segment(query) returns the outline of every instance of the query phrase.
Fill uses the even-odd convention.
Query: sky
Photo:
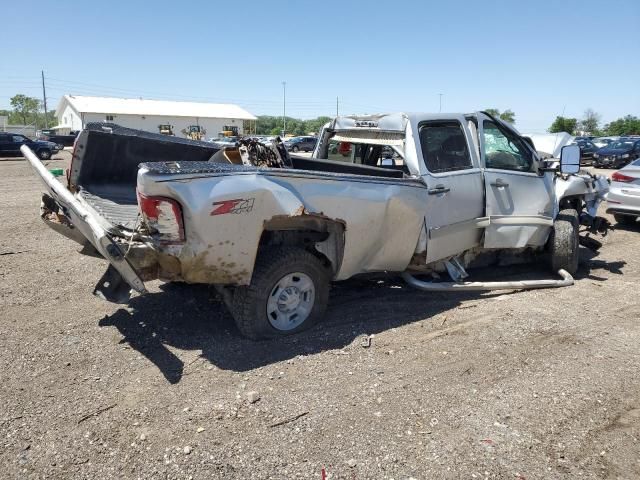
[[[283,115],[283,82],[286,82],[286,114],[303,119],[335,114],[337,97],[340,114],[404,111],[438,113],[442,99],[442,112],[469,112],[486,108],[511,109],[516,113],[516,125],[521,132],[544,132],[558,114],[579,118],[588,107],[599,113],[604,123],[628,114],[640,116],[640,0],[576,1],[470,1],[458,0],[385,2],[365,1],[230,1],[150,2],[113,0],[109,2],[36,1],[4,2],[2,23],[3,53],[0,65],[0,109],[9,108],[9,98],[18,92],[42,98],[41,69],[45,72],[48,108],[55,107],[63,94],[235,103],[258,115]]]

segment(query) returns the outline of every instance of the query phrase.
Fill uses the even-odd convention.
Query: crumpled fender
[[[569,175],[567,178],[557,177],[555,184],[556,206],[556,215],[559,210],[559,204],[562,199],[573,197],[583,197],[586,204],[587,212],[590,216],[595,217],[597,213],[597,209],[601,201],[605,199],[609,189],[609,183],[605,176],[599,175],[594,177],[584,174],[580,175]]]

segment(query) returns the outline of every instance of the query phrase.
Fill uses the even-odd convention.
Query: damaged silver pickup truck
[[[323,128],[312,158],[289,155],[279,140],[267,145],[243,139],[236,148],[220,150],[210,144],[179,139],[103,124],[91,124],[79,134],[65,185],[52,176],[27,146],[22,150],[49,191],[43,196],[41,216],[50,227],[83,245],[82,253],[102,256],[111,263],[93,292],[110,301],[127,302],[132,289],[145,294],[145,282],[156,279],[216,285],[231,311],[242,334],[254,339],[296,333],[321,320],[328,302],[330,282],[369,272],[400,272],[410,285],[427,290],[539,288],[570,285],[578,265],[578,243],[599,244],[589,234],[606,234],[608,223],[595,213],[608,188],[607,179],[579,171],[579,147],[565,146],[560,159],[541,161],[531,141],[505,123],[481,111],[473,114],[398,114],[337,118]],[[546,258],[558,280],[483,283],[463,281],[474,262],[497,260],[502,256]],[[419,280],[415,275],[447,271],[453,280],[449,282]]]

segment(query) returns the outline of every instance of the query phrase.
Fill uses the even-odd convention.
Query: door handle
[[[445,186],[440,184],[441,185],[437,185],[433,188],[428,190],[428,194],[431,195],[443,194],[444,193],[450,192],[450,188],[446,187]]]
[[[490,186],[499,187],[497,188],[504,187],[508,187],[509,185],[508,183],[499,178],[494,182],[490,184],[492,185]]]

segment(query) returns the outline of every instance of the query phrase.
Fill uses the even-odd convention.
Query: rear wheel
[[[42,149],[37,152],[38,156],[41,160],[47,160],[51,158],[51,151],[47,149]]]
[[[573,275],[577,271],[579,258],[578,215],[577,211],[573,209],[566,209],[560,211],[555,221],[548,241],[548,245],[550,254],[551,267],[554,272],[563,269]]]
[[[239,287],[235,290],[232,303],[232,313],[239,330],[243,335],[253,339],[260,339],[293,334],[308,329],[323,317],[328,302],[330,275],[329,270],[320,259],[303,248],[272,248],[261,251],[255,266],[250,286]]]
[[[614,214],[614,218],[618,224],[625,225],[632,225],[636,223],[637,217],[635,216],[628,215]]]

